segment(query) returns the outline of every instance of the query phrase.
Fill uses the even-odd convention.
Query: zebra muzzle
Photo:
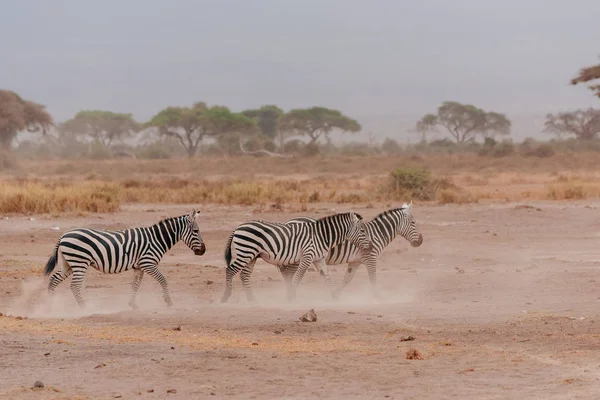
[[[417,240],[413,241],[411,241],[411,246],[414,247],[418,247],[422,244],[423,240],[423,238],[422,234],[419,233]]]
[[[204,244],[205,243],[202,243],[199,248],[194,249],[194,254],[200,256],[204,254],[205,254],[206,248]]]

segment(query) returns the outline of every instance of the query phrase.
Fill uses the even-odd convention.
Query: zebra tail
[[[47,263],[44,272],[46,277],[50,275],[54,270],[56,266],[58,257],[58,243],[55,248],[53,253]]]
[[[224,255],[226,263],[226,267],[229,268],[232,258],[231,248],[231,244],[233,239],[234,233],[232,232],[227,242]]]

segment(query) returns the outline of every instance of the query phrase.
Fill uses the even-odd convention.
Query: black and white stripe
[[[376,269],[377,261],[386,246],[393,241],[396,236],[400,235],[410,242],[413,247],[419,247],[423,241],[422,235],[418,232],[415,221],[412,215],[412,201],[409,205],[405,203],[399,208],[390,209],[379,214],[373,220],[364,223],[364,229],[369,240],[372,244],[371,252],[363,252],[357,247],[351,243],[346,241],[330,250],[325,260],[327,265],[336,265],[348,263],[347,270],[342,285],[336,290],[336,296],[350,283],[354,276],[358,267],[362,264],[366,265],[374,296],[378,296],[376,286]],[[287,284],[293,276],[298,266],[286,265],[278,267]],[[301,224],[313,222],[314,219],[307,217],[300,217],[286,221],[286,224]],[[327,278],[327,270],[319,272]]]
[[[231,295],[233,277],[241,271],[240,277],[249,301],[254,301],[249,279],[257,259],[261,258],[271,264],[279,266],[286,265],[297,265],[295,272],[288,285],[288,299],[294,299],[297,287],[308,267],[313,264],[320,270],[326,269],[324,259],[330,249],[347,240],[351,241],[361,248],[369,249],[370,245],[362,228],[362,217],[358,214],[350,212],[324,217],[305,224],[288,224],[259,221],[252,221],[242,224],[235,229],[230,236],[225,250],[226,270],[226,287],[221,301],[226,302]],[[330,280],[328,286],[332,289]]]
[[[157,280],[161,285],[164,299],[168,306],[172,305],[166,279],[158,269],[158,264],[165,253],[181,240],[197,255],[203,255],[207,249],[201,237],[196,219],[199,213],[194,209],[191,214],[165,219],[149,227],[140,227],[118,231],[110,231],[82,228],[70,230],[62,235],[45,269],[45,275],[49,277],[48,292],[51,296],[58,285],[72,274],[71,289],[80,307],[86,306],[81,294],[84,278],[88,268],[92,267],[103,273],[114,274],[134,269],[134,278],[132,284],[132,293],[129,303],[131,307],[136,308],[135,300],[144,272]]]

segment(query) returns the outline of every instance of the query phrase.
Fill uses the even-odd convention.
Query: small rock
[[[348,311],[347,314],[352,314],[350,315],[356,314],[356,312],[350,311]]]
[[[45,353],[44,356],[48,356],[52,353],[49,352],[47,353]]]
[[[275,334],[281,334],[282,332],[278,330],[274,331]]]
[[[317,316],[314,310],[315,309],[310,309],[310,310],[299,318],[300,321],[305,322],[313,322],[317,321]]]
[[[456,270],[458,274],[463,274],[465,273],[464,269],[463,269],[459,267],[455,267],[455,271]]]
[[[106,366],[106,364],[102,363],[100,364],[99,364],[95,367],[94,368],[94,369],[98,369]]]
[[[416,338],[414,336],[410,335],[408,336],[401,336],[400,340],[401,342],[410,341],[414,341]]]
[[[38,380],[34,382],[33,388],[44,388],[44,386],[43,382]]]
[[[118,394],[113,396],[115,397],[113,398],[122,398],[122,395]]]
[[[413,349],[408,350],[406,353],[406,359],[411,360],[422,360],[424,359],[422,355],[419,351],[419,350],[413,348]]]
[[[258,342],[253,342],[252,345],[254,346],[258,346]]]
[[[180,331],[182,330],[181,325],[176,326],[178,327],[173,328],[174,331]]]
[[[210,285],[214,283],[215,282],[211,280],[207,280],[205,283],[207,284],[205,285]]]
[[[148,388],[147,393],[153,393],[154,391],[154,389],[149,389]]]
[[[175,389],[171,389],[167,390],[167,393],[172,394],[176,394],[177,392],[177,390]]]

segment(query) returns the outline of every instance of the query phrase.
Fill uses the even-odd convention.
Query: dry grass
[[[72,185],[64,185],[59,183],[32,181],[24,181],[0,182],[0,212],[7,213],[50,213],[76,211],[105,212],[114,212],[119,210],[120,204],[120,186],[114,183],[96,183],[82,182]]]
[[[125,160],[66,162],[21,162],[20,168],[11,174],[6,171],[0,176],[0,213],[115,212],[124,203],[163,203],[198,204],[207,203],[266,206],[280,208],[284,205],[300,205],[300,210],[307,209],[308,204],[320,202],[362,204],[381,202],[389,204],[416,199],[413,192],[389,190],[389,177],[391,172],[400,168],[428,169],[432,172],[428,199],[442,203],[467,203],[481,201],[564,200],[600,197],[600,171],[596,170],[599,160],[598,153],[577,153],[577,155],[561,154],[544,158],[533,158],[514,156],[501,158],[481,157],[468,154],[404,156],[398,157],[320,157],[289,159],[265,159],[245,157],[147,161]]]

